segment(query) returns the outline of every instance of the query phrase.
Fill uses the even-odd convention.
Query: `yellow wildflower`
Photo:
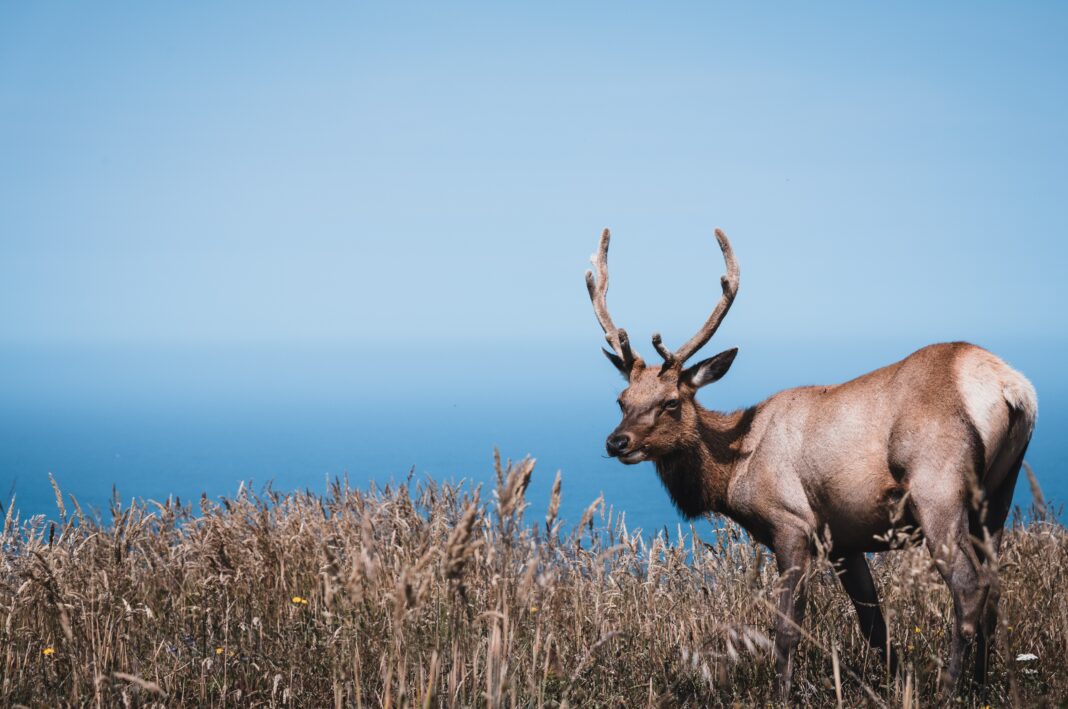
[[[915,626],[914,628],[914,632],[917,634],[921,634],[921,629],[919,626]]]
[[[539,609],[537,606],[531,606],[530,608],[530,612],[533,613],[537,613]]]
[[[222,647],[217,647],[214,652],[218,655],[224,654],[226,650]]]
[[[54,647],[48,646],[50,647],[46,647],[42,650],[42,654],[45,656],[50,656],[54,655],[55,651]]]
[[[308,605],[308,599],[298,596],[293,596],[291,600],[293,604],[300,605]]]

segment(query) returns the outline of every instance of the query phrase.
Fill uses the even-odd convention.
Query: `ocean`
[[[8,346],[0,355],[0,498],[6,511],[13,496],[22,517],[57,514],[49,474],[85,508],[106,512],[113,489],[121,500],[234,495],[242,483],[257,489],[326,491],[329,480],[345,476],[357,487],[434,479],[483,483],[485,500],[492,491],[494,448],[505,458],[536,457],[537,464],[529,493],[528,520],[543,518],[556,471],[563,472],[563,518],[572,522],[602,493],[615,518],[623,513],[628,529],[654,531],[688,524],[673,508],[650,463],[626,467],[604,456],[604,438],[619,420],[614,398],[624,382],[600,354],[595,339],[560,343],[433,342],[419,347],[393,344],[290,346],[273,345],[35,346]],[[725,411],[754,403],[785,386],[837,382],[889,363],[915,349],[912,343],[835,344],[762,341],[746,343],[729,375],[699,394],[704,405]],[[1039,421],[1027,459],[1051,502],[1068,499],[1064,427],[1068,417],[1058,344],[1011,342],[990,348],[1030,377],[1039,392]],[[1014,499],[1025,508],[1032,498],[1023,475]]]

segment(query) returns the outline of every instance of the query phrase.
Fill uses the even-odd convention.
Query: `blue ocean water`
[[[332,477],[346,475],[355,486],[413,479],[468,480],[492,488],[494,447],[507,459],[532,454],[538,461],[529,494],[529,519],[543,517],[556,470],[563,471],[563,517],[573,522],[600,493],[629,528],[650,531],[683,523],[648,463],[627,467],[603,456],[603,438],[618,423],[615,395],[624,383],[596,350],[596,341],[556,343],[435,344],[435,349],[334,346],[302,347],[8,347],[0,357],[0,496],[6,509],[13,494],[22,516],[56,513],[49,474],[85,508],[106,509],[114,486],[121,499],[233,495],[243,480],[257,488],[270,481],[277,490],[308,489],[322,493]],[[700,393],[706,406],[727,410],[754,403],[786,385],[839,382],[892,361],[916,348],[910,343],[827,344],[766,341],[746,344],[728,377]],[[1040,416],[1028,458],[1049,500],[1068,500],[1067,446],[1062,433],[1068,414],[1056,343],[1011,342],[989,347],[1026,374],[1039,390]],[[1027,481],[1021,478],[1015,500],[1024,507],[1031,501]]]

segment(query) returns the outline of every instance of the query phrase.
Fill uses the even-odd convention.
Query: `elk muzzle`
[[[632,439],[630,435],[625,433],[621,433],[617,430],[608,436],[606,443],[606,450],[609,456],[616,457],[628,454],[628,450],[632,445]]]
[[[644,446],[637,445],[632,434],[617,429],[606,439],[606,450],[609,456],[617,458],[625,464],[633,464],[641,462],[646,459],[645,455]]]

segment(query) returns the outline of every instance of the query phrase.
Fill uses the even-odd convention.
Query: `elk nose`
[[[630,443],[630,435],[614,433],[607,438],[606,447],[607,453],[611,456],[618,456],[626,453]]]

